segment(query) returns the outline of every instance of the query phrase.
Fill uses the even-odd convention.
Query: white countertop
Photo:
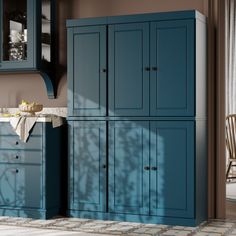
[[[51,122],[51,120],[52,122],[51,117],[38,117],[37,121],[35,122]],[[10,118],[12,117],[1,117],[0,115],[0,122],[10,122]]]
[[[37,122],[50,122],[52,121],[50,115],[56,115],[62,117],[66,117],[67,115],[67,108],[65,107],[54,107],[52,108],[42,108],[44,109],[40,112],[36,113],[36,115],[40,116],[37,118]],[[20,111],[19,110],[18,108],[0,108],[0,122],[9,122],[11,117],[6,117],[1,115],[1,111],[3,113],[15,114]]]
[[[35,115],[39,115],[37,122],[51,122],[51,117],[47,115],[56,115],[62,117],[66,117],[67,115],[67,108],[65,107],[54,107],[52,108],[43,108],[43,110]],[[9,122],[11,117],[6,117],[1,115],[1,111],[3,113],[15,114],[20,111],[19,110],[18,108],[0,108],[0,122]]]

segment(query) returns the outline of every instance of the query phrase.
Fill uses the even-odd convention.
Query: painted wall
[[[43,80],[36,74],[22,74],[0,75],[0,107],[17,107],[18,103],[23,99],[31,101],[36,101],[41,103],[48,107],[63,106],[67,106],[67,87],[66,64],[67,66],[66,33],[65,20],[67,19],[83,17],[90,17],[112,15],[120,15],[151,12],[158,12],[179,10],[196,9],[206,15],[207,15],[207,0],[66,0],[57,0],[57,25],[58,33],[57,70],[55,74],[58,83],[57,94],[57,98],[53,100],[48,100]]]

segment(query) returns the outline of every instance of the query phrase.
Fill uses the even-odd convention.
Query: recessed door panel
[[[151,167],[150,175],[151,188],[150,209],[152,215],[175,217],[194,217],[194,185],[191,183],[194,183],[194,122],[184,121],[151,121],[150,147]]]
[[[179,21],[169,21],[155,22],[151,23],[151,67],[150,90],[150,114],[153,116],[194,116],[195,109],[194,104],[195,99],[194,86],[195,73],[194,66],[195,61],[194,58],[194,21],[190,20],[181,20]]]
[[[149,23],[140,23],[138,24],[131,24],[113,25],[109,26],[109,115],[116,116],[140,116],[149,115],[149,70]]]
[[[149,210],[149,172],[148,168],[149,164],[149,122],[143,121],[123,122],[119,121],[110,122],[109,141],[109,212],[137,214],[148,214]]]

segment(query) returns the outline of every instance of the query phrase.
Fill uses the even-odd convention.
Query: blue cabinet
[[[134,23],[132,24],[117,24],[109,26],[109,54],[108,58],[109,72],[109,116],[149,116],[149,23]]]
[[[194,160],[194,139],[195,135],[194,122],[190,121],[150,121],[150,180],[150,203],[151,215],[167,216],[172,217],[194,217],[194,179],[194,169],[195,165]]]
[[[1,175],[0,184],[0,207],[13,207],[34,208],[42,208],[42,185],[40,176],[42,176],[42,174],[40,166],[31,165],[1,164],[0,167],[0,177]]]
[[[149,173],[144,169],[149,167],[149,122],[145,121],[128,122],[116,121],[111,121],[109,127],[109,212],[119,213],[142,214],[149,214]]]
[[[55,85],[54,76],[54,72],[55,50],[54,46],[55,42],[55,28],[54,24],[55,10],[55,0],[23,0],[19,1],[15,0],[0,0],[0,21],[2,32],[1,30],[0,45],[0,73],[2,72],[6,73],[27,72],[27,71],[40,73],[45,83],[49,98],[54,98],[55,94],[54,85]]]
[[[159,21],[140,23],[112,24],[107,27],[104,25],[94,26],[72,27],[68,29],[69,54],[68,59],[69,66],[68,71],[69,81],[68,98],[69,116],[117,116],[171,116],[175,117],[182,116],[195,116],[195,52],[194,46],[195,44],[195,23],[193,19],[188,20]]]
[[[0,215],[5,216],[13,216],[28,217],[42,219],[53,217],[59,213],[61,200],[60,199],[60,164],[61,158],[60,145],[61,128],[55,128],[53,130],[51,123],[41,123],[37,122],[33,129],[27,143],[23,143],[13,130],[9,122],[1,122],[0,125]]]
[[[69,187],[69,197],[72,197],[70,203],[70,208],[87,211],[105,211],[106,207],[106,171],[107,167],[106,150],[106,123],[101,121],[74,121],[69,123],[70,154],[69,156],[70,162],[69,177],[73,184]]]
[[[68,93],[69,146],[69,202],[68,215],[80,217],[101,219],[135,221],[149,223],[157,223],[194,226],[207,219],[207,153],[206,64],[206,18],[196,11],[179,12],[159,13],[71,20],[67,20],[68,34]]]
[[[195,73],[195,47],[194,43],[195,37],[194,30],[195,24],[193,20],[182,20],[178,21],[169,21],[151,22],[151,35],[150,39],[151,53],[150,55],[151,61],[150,96],[150,116],[195,116],[195,107],[194,103],[195,99],[194,87]]]
[[[194,126],[194,122],[172,121],[115,121],[110,122],[109,143],[109,212],[158,216],[175,217],[194,217],[194,185],[191,184],[194,182],[194,135],[195,131]]]
[[[70,29],[70,33],[68,35],[69,52],[68,65],[68,76],[72,78],[69,82],[68,98],[69,116],[106,116],[106,103],[107,99],[106,91],[107,75],[106,52],[106,26],[91,26],[89,27],[78,27]]]

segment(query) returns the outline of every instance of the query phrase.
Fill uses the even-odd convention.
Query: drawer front
[[[10,163],[29,164],[41,164],[42,162],[42,152],[40,151],[22,150],[15,150],[10,151],[6,150],[0,150],[0,163]]]
[[[42,148],[42,137],[40,136],[31,136],[26,143],[25,143],[18,139],[20,138],[17,136],[11,136],[4,135],[0,136],[0,149],[14,149],[14,150],[18,149],[41,150]]]
[[[17,135],[13,129],[13,128],[10,124],[9,122],[0,122],[0,135]],[[31,131],[31,135],[42,135],[42,123],[36,123]]]

